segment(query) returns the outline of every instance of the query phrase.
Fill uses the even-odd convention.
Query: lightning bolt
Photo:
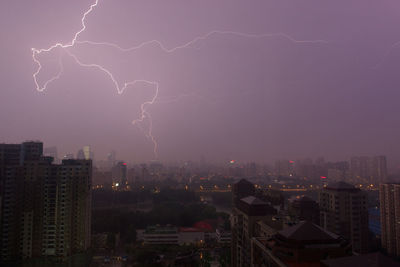
[[[191,48],[200,41],[205,40],[215,35],[232,35],[247,38],[269,38],[274,37],[283,38],[293,43],[300,44],[326,44],[330,42],[323,40],[298,40],[284,33],[256,34],[252,34],[233,31],[221,31],[215,30],[193,39],[181,45],[170,48],[167,48],[163,43],[158,40],[153,40],[147,41],[135,46],[124,48],[114,43],[105,42],[83,41],[78,41],[79,35],[86,30],[86,17],[99,5],[99,0],[95,0],[93,4],[84,13],[81,19],[81,27],[74,35],[71,41],[65,44],[61,43],[57,43],[47,48],[40,49],[32,48],[32,59],[38,65],[37,69],[33,74],[33,78],[37,91],[42,92],[46,90],[49,84],[59,79],[63,73],[62,56],[60,56],[60,67],[58,73],[54,76],[46,81],[40,86],[37,77],[42,69],[42,64],[38,58],[41,54],[50,52],[56,49],[63,49],[79,66],[87,68],[93,68],[102,72],[108,76],[112,82],[118,94],[122,94],[126,88],[138,84],[145,84],[155,87],[155,93],[151,99],[142,103],[140,107],[140,114],[139,118],[132,121],[132,124],[140,126],[146,119],[148,122],[148,128],[144,135],[153,143],[153,151],[155,158],[158,158],[158,144],[156,139],[153,135],[153,125],[151,116],[147,109],[147,107],[156,103],[159,93],[159,83],[155,81],[151,81],[142,79],[126,82],[121,86],[115,78],[111,71],[101,65],[92,63],[87,63],[82,61],[68,49],[78,44],[85,44],[99,46],[108,46],[117,49],[122,52],[128,52],[137,50],[149,45],[157,45],[160,49],[166,53],[172,53],[180,49]]]
[[[50,52],[55,49],[58,48],[66,48],[73,47],[79,35],[84,31],[85,31],[86,27],[85,21],[88,14],[90,14],[93,10],[98,4],[99,0],[95,0],[95,3],[90,6],[90,7],[83,15],[81,22],[82,27],[81,28],[78,32],[76,32],[71,42],[66,44],[58,43],[55,44],[46,49],[39,49],[31,48],[32,52],[32,57],[34,61],[38,66],[38,67],[37,71],[33,74],[33,78],[36,86],[36,90],[40,91],[44,91],[47,87],[48,84],[55,80],[56,80],[58,75],[49,80],[45,82],[43,86],[41,88],[37,80],[37,76],[40,72],[42,68],[41,62],[37,59],[37,55],[42,54],[40,53]]]
[[[36,86],[36,91],[42,92],[47,89],[47,86],[52,82],[60,78],[63,71],[62,63],[60,58],[60,70],[57,75],[48,80],[41,87],[36,77],[42,69],[42,65],[37,56],[43,53],[47,53],[57,48],[61,48],[65,50],[68,55],[74,59],[77,64],[83,67],[98,69],[106,74],[110,78],[119,94],[122,94],[127,87],[136,85],[138,83],[142,83],[154,86],[155,88],[155,93],[152,99],[141,104],[141,111],[139,119],[133,120],[131,124],[135,125],[141,123],[148,119],[149,123],[148,131],[145,134],[148,139],[150,139],[153,144],[153,151],[155,158],[158,158],[158,145],[156,140],[152,133],[153,129],[152,119],[146,108],[148,105],[152,105],[157,99],[159,91],[159,84],[154,81],[142,80],[144,79],[127,82],[121,87],[110,70],[98,64],[82,62],[79,58],[67,49],[75,45],[80,34],[86,30],[86,23],[85,25],[86,17],[99,5],[99,0],[96,0],[83,15],[81,21],[81,29],[75,33],[73,38],[68,44],[57,43],[45,49],[38,49],[32,48],[32,60],[39,66],[33,75],[33,79]]]
[[[257,34],[251,34],[233,31],[219,31],[215,30],[201,36],[196,37],[184,44],[171,48],[167,48],[164,44],[157,40],[153,40],[144,42],[136,46],[124,48],[114,43],[105,42],[83,41],[77,41],[76,44],[81,44],[100,45],[112,47],[117,49],[123,52],[128,52],[140,49],[148,45],[157,45],[160,49],[166,53],[172,53],[180,49],[189,48],[198,42],[204,40],[208,39],[214,35],[231,35],[248,38],[258,38],[278,37],[286,39],[292,43],[303,44],[313,43],[328,44],[330,41],[322,40],[298,40],[284,33]]]

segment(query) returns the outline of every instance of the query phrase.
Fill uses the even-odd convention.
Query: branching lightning
[[[32,55],[33,61],[39,66],[33,76],[34,82],[38,91],[42,92],[47,89],[47,86],[52,82],[60,78],[63,71],[61,60],[60,63],[60,70],[57,75],[48,80],[40,87],[37,77],[42,68],[40,60],[36,57],[42,53],[50,52],[57,48],[63,48],[69,56],[73,58],[77,64],[83,67],[95,68],[105,73],[110,78],[119,94],[122,94],[128,86],[133,86],[138,83],[144,83],[155,87],[155,93],[152,99],[141,104],[141,114],[139,118],[132,121],[133,125],[143,122],[147,118],[149,122],[148,131],[145,133],[147,138],[151,140],[153,144],[153,152],[155,157],[158,158],[158,145],[156,140],[152,133],[153,127],[151,117],[146,108],[146,106],[151,105],[156,101],[159,91],[159,85],[156,81],[140,80],[136,80],[128,82],[125,82],[123,86],[120,86],[111,71],[100,65],[92,63],[83,63],[79,58],[66,48],[72,48],[77,42],[79,35],[86,30],[86,26],[85,22],[87,15],[89,15],[98,4],[100,0],[96,0],[83,15],[81,22],[82,27],[74,36],[70,43],[65,44],[57,43],[45,49],[38,49],[32,48]]]
[[[114,43],[105,42],[83,41],[78,41],[79,35],[86,30],[86,17],[99,5],[99,0],[95,0],[94,2],[84,14],[81,19],[81,27],[74,35],[71,41],[65,44],[61,43],[57,43],[47,48],[41,49],[32,48],[32,59],[38,65],[36,72],[33,73],[33,78],[37,91],[42,92],[46,90],[49,84],[60,78],[63,72],[62,56],[59,57],[60,67],[57,74],[40,85],[37,78],[42,69],[42,65],[38,57],[41,54],[50,52],[56,49],[61,49],[67,53],[80,67],[93,68],[99,70],[107,75],[113,83],[118,94],[122,94],[126,88],[138,84],[144,84],[149,85],[155,88],[155,93],[151,99],[142,103],[140,107],[140,114],[139,118],[132,121],[132,124],[138,126],[146,120],[148,121],[148,128],[145,132],[146,137],[153,143],[153,151],[156,158],[158,157],[158,145],[156,139],[153,135],[153,125],[150,113],[147,110],[147,106],[153,105],[154,103],[158,103],[157,99],[159,94],[159,82],[140,79],[126,82],[121,86],[115,78],[112,72],[103,66],[98,64],[82,62],[78,57],[68,49],[73,47],[77,44],[84,44],[96,46],[108,46],[117,49],[122,52],[129,52],[137,50],[149,45],[157,45],[164,53],[172,53],[180,49],[191,48],[198,42],[209,38],[215,35],[232,35],[247,38],[271,38],[273,37],[282,38],[296,44],[326,44],[330,42],[323,40],[298,40],[284,33],[256,34],[251,34],[233,31],[221,31],[215,30],[193,39],[181,45],[171,48],[167,48],[163,43],[158,40],[147,41],[135,46],[124,48]]]
[[[144,42],[136,46],[125,48],[113,43],[105,42],[81,41],[76,41],[77,45],[78,44],[103,45],[115,48],[123,52],[128,52],[136,50],[145,47],[145,46],[155,44],[160,47],[161,50],[167,53],[172,53],[180,49],[188,48],[200,41],[205,40],[209,38],[214,35],[233,35],[241,37],[250,38],[259,38],[278,37],[286,39],[294,43],[319,43],[326,44],[330,42],[323,40],[298,40],[284,33],[259,34],[250,34],[232,31],[218,31],[214,30],[204,35],[197,37],[186,43],[172,48],[167,48],[164,44],[157,40],[153,40]]]

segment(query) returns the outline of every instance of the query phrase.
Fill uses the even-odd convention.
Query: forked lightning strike
[[[79,60],[76,55],[72,54],[67,48],[70,48],[74,46],[80,34],[85,31],[86,27],[85,21],[88,14],[90,14],[93,10],[98,4],[100,0],[95,0],[95,3],[90,6],[90,7],[83,15],[81,22],[82,28],[77,32],[76,32],[71,42],[66,44],[58,43],[55,44],[46,49],[38,49],[32,48],[32,57],[35,63],[37,63],[38,67],[37,71],[33,74],[33,78],[36,86],[36,90],[41,92],[45,90],[50,83],[58,79],[61,75],[63,70],[62,66],[61,57],[60,60],[60,69],[57,75],[48,80],[41,87],[38,82],[37,76],[40,72],[42,68],[41,62],[37,59],[37,55],[44,53],[49,52],[57,48],[63,48],[67,53],[70,56],[74,59],[77,64],[83,67],[95,68],[100,70],[107,74],[114,84],[118,94],[122,94],[128,86],[133,86],[138,83],[143,83],[155,86],[155,93],[152,99],[141,104],[141,113],[140,117],[132,122],[133,125],[143,122],[147,118],[149,121],[149,126],[146,135],[153,143],[153,151],[156,158],[158,157],[158,150],[157,152],[158,145],[155,138],[152,134],[152,122],[150,114],[146,110],[146,106],[153,104],[156,100],[158,96],[159,89],[159,85],[156,81],[140,80],[136,80],[127,82],[121,87],[110,71],[104,67],[100,65],[91,63],[84,63]]]
[[[63,71],[62,58],[60,55],[60,68],[57,75],[49,79],[40,86],[37,77],[41,70],[42,66],[38,56],[43,53],[47,53],[58,48],[63,49],[79,66],[98,69],[106,74],[113,83],[118,94],[122,94],[127,87],[134,86],[139,83],[150,85],[155,87],[155,92],[153,97],[148,101],[143,102],[140,108],[141,110],[140,117],[132,121],[132,125],[138,125],[140,129],[140,123],[143,123],[147,118],[148,122],[148,129],[145,133],[146,137],[153,143],[153,151],[156,158],[158,157],[158,144],[152,132],[153,128],[152,120],[150,114],[145,107],[156,103],[159,92],[159,85],[157,81],[142,80],[142,79],[125,82],[123,86],[120,86],[111,71],[104,67],[98,64],[83,62],[67,48],[73,48],[77,44],[101,45],[113,47],[123,52],[128,52],[140,49],[148,45],[156,44],[160,49],[166,53],[172,53],[180,49],[189,48],[196,43],[202,40],[204,40],[214,35],[233,35],[248,38],[259,38],[278,37],[286,39],[291,42],[299,44],[316,43],[326,44],[329,41],[321,40],[298,40],[284,33],[258,34],[250,34],[232,31],[212,31],[204,35],[199,36],[184,44],[172,48],[168,48],[165,46],[160,41],[156,40],[147,41],[135,46],[127,48],[123,48],[115,43],[104,42],[82,41],[78,40],[80,34],[86,30],[86,26],[85,22],[86,18],[99,4],[99,0],[96,0],[83,15],[81,21],[81,29],[75,33],[73,39],[67,44],[57,43],[45,49],[38,49],[32,48],[32,59],[38,66],[37,71],[33,73],[33,78],[37,91],[42,92],[47,89],[47,86],[52,82],[60,78]]]

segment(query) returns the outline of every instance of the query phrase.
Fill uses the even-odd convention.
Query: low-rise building
[[[145,245],[179,245],[200,244],[204,242],[205,238],[205,233],[201,229],[193,228],[180,228],[168,225],[166,226],[160,226],[150,226],[143,230],[137,230],[137,240],[142,240]]]
[[[149,245],[163,245],[161,244],[170,245],[178,245],[179,243],[179,234],[178,229],[177,227],[169,226],[150,226],[143,230],[137,230],[137,239],[139,240],[143,240],[144,244]]]

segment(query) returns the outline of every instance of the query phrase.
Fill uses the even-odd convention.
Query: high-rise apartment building
[[[113,185],[115,185],[120,189],[125,189],[127,185],[127,163],[120,161],[112,168],[112,179]]]
[[[254,185],[246,180],[242,179],[233,186],[233,203],[234,205],[231,220],[232,235],[231,252],[231,266],[238,267],[250,266],[251,254],[251,239],[256,235],[256,223],[261,220],[265,220],[270,216],[276,214],[276,210],[265,202],[253,196],[255,193]]]
[[[386,156],[376,156],[374,157],[355,157],[351,158],[350,167],[352,180],[355,182],[370,183],[374,184],[382,183],[387,180],[387,171]]]
[[[381,184],[379,190],[381,221],[381,240],[382,248],[386,250],[388,254],[395,256],[400,256],[400,184]]]
[[[302,198],[289,199],[289,204],[288,211],[290,216],[292,217],[293,221],[309,221],[318,225],[320,224],[320,217],[319,206],[317,202],[306,196],[300,197]]]
[[[245,179],[241,179],[241,180],[234,184],[233,183],[232,196],[232,203],[236,206],[240,199],[241,199],[248,196],[254,196],[255,194],[255,188],[253,184]]]
[[[295,162],[291,160],[279,160],[275,162],[275,174],[279,176],[293,176],[294,174],[294,170]]]
[[[107,154],[107,161],[108,165],[107,163],[108,166],[107,167],[111,169],[115,164],[116,160],[116,153],[115,151],[111,151],[111,152]]]
[[[63,160],[60,166],[52,163],[53,158],[42,156],[43,144],[39,142],[27,142],[22,144],[0,144],[0,188],[1,206],[0,229],[0,262],[19,260],[26,258],[49,256],[64,258],[74,254],[86,251],[90,245],[91,185],[91,161],[85,160]]]
[[[232,262],[232,266],[241,267],[250,266],[251,254],[251,239],[255,236],[256,224],[258,221],[267,219],[270,216],[276,214],[276,210],[263,201],[253,196],[248,196],[240,200],[234,208],[232,214]]]
[[[82,149],[78,150],[77,157],[77,159],[83,159],[88,160],[92,159],[93,161],[94,153],[92,151],[90,146],[84,146]]]
[[[20,252],[20,255],[31,253],[33,246],[32,241],[37,231],[32,224],[33,220],[30,211],[38,206],[33,196],[38,189],[35,179],[31,175],[23,176],[23,167],[25,162],[31,162],[39,159],[43,152],[43,148],[41,143],[33,142],[26,142],[22,144],[0,144],[0,193],[1,205],[0,228],[0,261],[6,257],[11,259]],[[27,243],[29,239],[30,244]]]
[[[386,157],[384,156],[375,156],[373,160],[373,170],[374,170],[373,174],[375,178],[375,183],[385,183],[387,180],[387,164]]]
[[[367,207],[367,197],[366,193],[345,182],[338,182],[329,185],[320,191],[319,196],[321,227],[327,230],[342,236],[351,242],[354,252],[360,253],[364,253],[368,252],[369,248],[368,212]]]
[[[92,151],[90,146],[85,146],[82,148],[84,155],[84,156],[86,160],[93,159],[93,151]]]
[[[368,182],[370,179],[371,167],[370,169],[371,164],[371,161],[369,157],[352,157],[350,162],[350,166],[352,179],[355,182]]]

